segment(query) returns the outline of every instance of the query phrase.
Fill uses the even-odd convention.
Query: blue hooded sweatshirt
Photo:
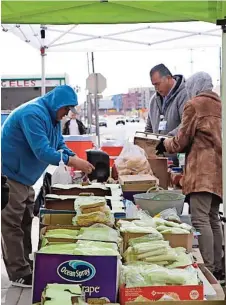
[[[26,103],[15,109],[7,118],[2,127],[1,142],[2,164],[2,173],[10,179],[31,187],[41,176],[49,164],[58,165],[62,156],[58,150],[63,149],[63,160],[66,165],[70,156],[76,155],[69,149],[65,145],[61,130],[61,123],[56,120],[56,115],[58,110],[63,107],[74,106],[78,104],[76,92],[70,86],[65,85],[57,87],[45,95],[41,97]]]

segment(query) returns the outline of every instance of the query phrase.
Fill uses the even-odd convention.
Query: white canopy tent
[[[220,28],[213,24],[204,22],[185,22],[181,23],[130,24],[100,25],[64,25],[60,26],[48,25],[5,24],[1,26],[4,33],[10,32],[12,33],[36,49],[40,51],[42,62],[42,94],[45,94],[45,56],[50,52],[84,52],[107,51],[143,51],[163,49],[194,48],[203,47],[201,48],[212,47],[221,47],[221,32]]]
[[[166,49],[186,48],[222,46],[222,75],[221,79],[222,89],[221,93],[222,103],[222,131],[223,135],[222,146],[223,161],[222,159],[223,173],[223,189],[224,217],[226,217],[226,17],[218,22],[221,28],[209,23],[201,22],[163,23],[148,24],[102,25],[66,25],[62,26],[32,25],[24,25],[6,24],[1,26],[4,32],[11,32],[41,52],[42,60],[42,93],[45,94],[45,58],[46,52],[76,52],[81,51],[89,52],[94,51],[123,50],[127,51],[132,50],[154,50],[158,49],[158,45],[162,46]],[[226,246],[226,224],[225,227],[225,238],[224,243]]]

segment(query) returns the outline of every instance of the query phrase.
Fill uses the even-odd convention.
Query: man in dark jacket
[[[156,92],[151,99],[150,104],[150,108],[147,122],[145,130],[147,132],[168,135],[172,136],[176,135],[181,121],[184,105],[189,99],[185,85],[185,78],[181,75],[175,75],[174,77],[167,67],[163,64],[159,64],[151,69],[150,74],[151,82],[155,88]]]
[[[82,135],[86,134],[86,128],[82,122],[77,118],[77,114],[76,110],[73,112],[69,111],[69,118],[70,118],[65,124],[62,133],[64,135]]]

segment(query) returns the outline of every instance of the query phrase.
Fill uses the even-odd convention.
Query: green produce
[[[85,228],[81,228],[79,233],[77,237],[79,239],[88,240],[105,241],[118,243],[121,239],[119,236],[118,232],[115,230],[106,226],[104,227],[97,228],[91,227]]]
[[[198,285],[199,282],[197,270],[195,268],[191,267],[183,269],[172,269],[170,270],[164,267],[156,265],[142,264],[136,264],[134,265],[129,265],[123,266],[120,280],[121,284],[125,284],[129,288],[135,287],[139,287],[163,285]]]
[[[169,228],[163,231],[160,232],[163,234],[190,234],[190,232],[186,230],[179,228]]]
[[[79,232],[79,230],[65,229],[53,229],[46,231],[46,232],[44,236],[47,238],[58,238],[73,239],[71,238],[76,239]]]
[[[154,234],[148,234],[141,237],[133,238],[132,237],[129,241],[129,245],[132,246],[143,243],[153,241],[157,241],[157,243],[161,240],[163,240],[163,235],[158,232]]]

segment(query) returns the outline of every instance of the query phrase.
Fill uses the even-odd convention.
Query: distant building
[[[113,104],[113,108],[119,112],[120,111],[123,109],[122,96],[124,95],[120,94],[115,94],[117,95],[113,95],[112,98]]]
[[[3,75],[1,79],[1,110],[12,110],[24,103],[37,97],[41,96],[41,87],[42,83],[40,75],[15,75],[11,76],[7,75]],[[46,92],[49,92],[57,86],[67,84],[69,83],[69,78],[67,74],[62,74],[60,75],[46,75],[45,88],[46,86]]]
[[[109,110],[114,108],[114,104],[112,100],[113,99],[100,99],[99,102],[99,110]]]
[[[124,113],[126,111],[135,110],[139,109],[140,93],[127,93],[122,95],[122,101]]]
[[[129,89],[129,93],[135,93],[139,94],[139,100],[138,109],[145,109],[149,108],[149,106],[150,100],[154,93],[155,93],[155,89],[152,87],[140,87],[136,88],[131,88]]]

